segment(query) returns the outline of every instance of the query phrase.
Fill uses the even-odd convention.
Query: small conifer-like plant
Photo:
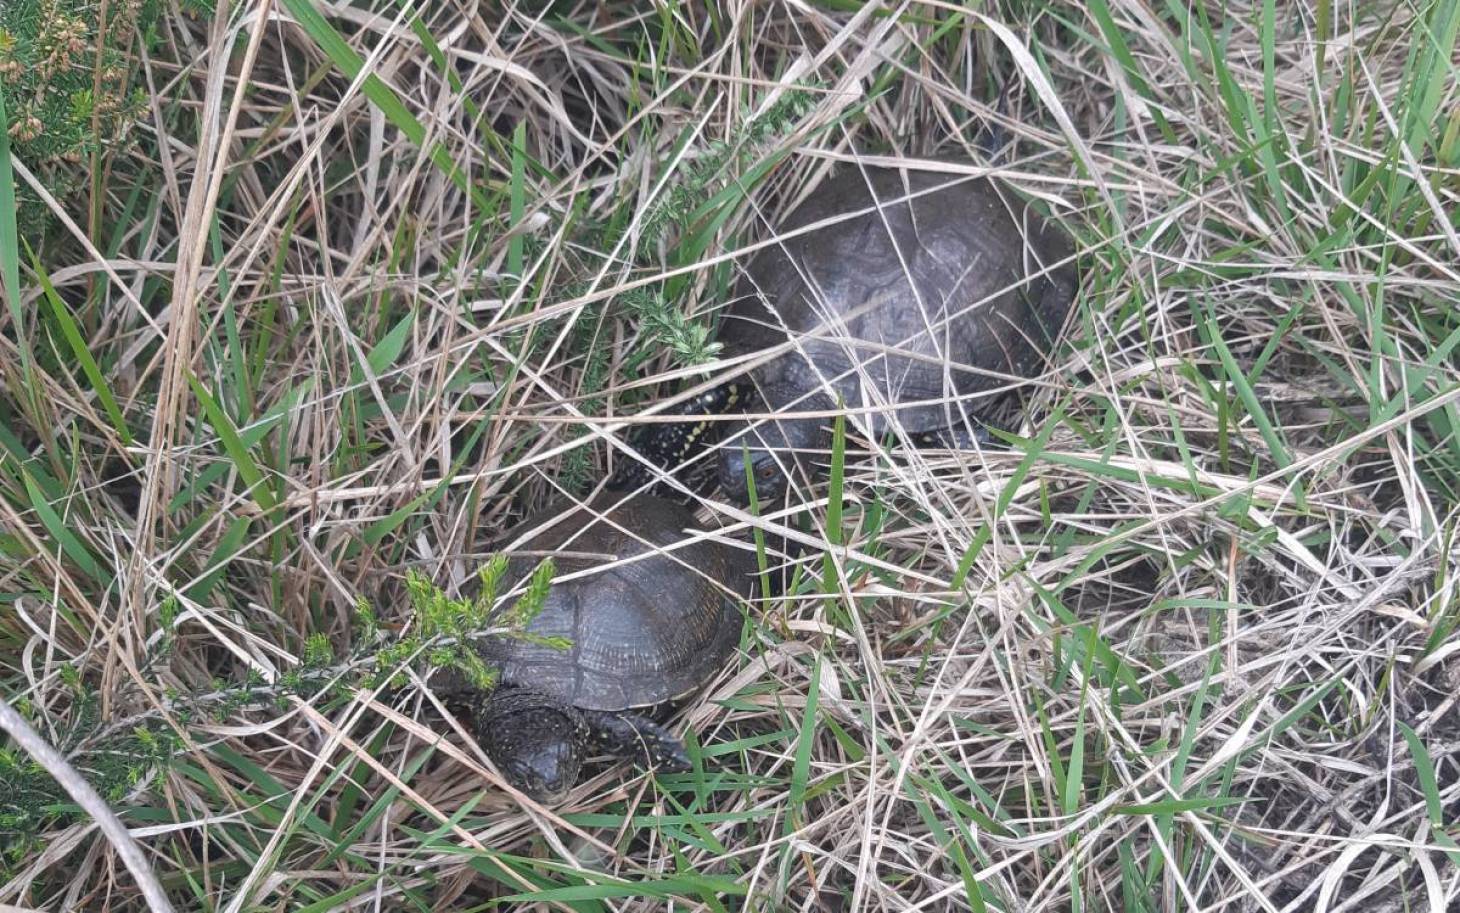
[[[643,232],[647,248],[657,242],[673,227],[683,229],[723,181],[729,180],[750,161],[751,157],[778,138],[792,131],[814,106],[814,97],[807,89],[796,89],[785,93],[765,110],[745,124],[735,144],[721,140],[712,141],[700,157],[681,168],[676,181],[647,216]]]
[[[477,593],[467,598],[451,598],[425,575],[407,572],[408,622],[405,634],[388,633],[381,625],[373,606],[362,598],[357,604],[357,648],[347,656],[338,656],[328,636],[320,631],[306,635],[298,663],[269,684],[255,673],[239,684],[213,680],[206,691],[190,694],[168,693],[167,709],[174,723],[184,726],[195,720],[223,721],[247,708],[287,707],[291,696],[313,701],[350,700],[354,688],[406,685],[405,667],[450,672],[464,687],[488,690],[496,686],[496,670],[484,662],[472,643],[487,635],[519,638],[567,650],[567,640],[537,636],[526,630],[548,597],[555,571],[551,558],[542,559],[511,603],[500,599],[509,565],[506,557],[498,554],[479,570]],[[73,670],[61,674],[76,699],[71,721],[50,720],[47,729],[63,732],[59,747],[107,802],[120,805],[134,789],[159,783],[183,743],[173,728],[153,711],[109,723],[99,718],[97,701]],[[82,814],[47,770],[0,739],[0,884],[48,828],[76,820]],[[23,715],[40,721],[43,715],[26,701],[16,707]],[[163,607],[164,616],[176,612],[175,602]]]
[[[5,125],[13,156],[21,161],[59,202],[74,196],[88,181],[92,156],[124,142],[129,126],[146,111],[146,97],[136,82],[135,47],[152,29],[162,5],[155,0],[6,0],[0,4],[0,96],[5,104]],[[21,235],[33,236],[47,225],[47,211],[39,196],[23,181],[17,181]]]

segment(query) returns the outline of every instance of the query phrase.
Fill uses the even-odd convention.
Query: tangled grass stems
[[[117,807],[177,908],[473,908],[517,902],[591,910],[707,909],[1446,909],[1456,902],[1456,628],[1460,621],[1457,198],[1456,3],[1145,5],[1125,0],[874,4],[345,4],[231,3],[229,22],[163,16],[145,53],[129,59],[149,112],[86,191],[84,233],[0,245],[8,299],[0,316],[0,689],[52,739],[230,682],[277,681],[291,669],[371,646],[354,606],[366,597],[386,630],[407,617],[413,571],[454,601],[517,519],[602,477],[602,435],[652,391],[724,373],[707,332],[744,256],[828,171],[863,159],[971,152],[991,121],[1008,137],[995,169],[1079,239],[1083,284],[1074,322],[1011,448],[968,453],[892,448],[845,433],[837,478],[794,509],[739,513],[709,496],[700,504],[792,578],[786,594],[751,606],[738,662],[677,712],[700,768],[656,779],[603,768],[555,812],[526,810],[492,787],[470,738],[415,681],[383,698],[317,693],[278,708],[263,700],[176,722],[190,737],[164,771],[128,786]],[[137,910],[146,901],[84,824],[56,815],[8,863],[0,905]],[[798,105],[757,134],[755,113],[778,91]],[[225,113],[236,120],[230,143],[199,139]],[[179,250],[201,242],[201,269],[181,268]],[[257,54],[235,54],[233,41],[258,35]],[[217,179],[217,204],[188,210]]]

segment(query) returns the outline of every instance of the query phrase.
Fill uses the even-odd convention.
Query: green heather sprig
[[[499,554],[478,571],[480,587],[474,598],[450,598],[428,578],[414,571],[407,573],[406,584],[415,620],[410,633],[376,654],[376,671],[394,683],[400,680],[401,667],[419,655],[425,655],[429,667],[456,671],[475,687],[489,688],[495,685],[495,675],[472,645],[472,640],[488,632],[500,636],[515,637],[559,645],[556,640],[541,639],[529,634],[525,629],[541,610],[549,592],[554,572],[552,558],[544,558],[534,571],[522,596],[508,610],[496,611],[499,585],[508,568],[507,558]]]
[[[640,251],[647,252],[653,249],[672,225],[683,230],[690,218],[718,187],[722,176],[733,170],[738,171],[759,148],[769,141],[785,134],[810,111],[814,104],[814,96],[806,89],[785,91],[780,98],[739,132],[737,142],[733,144],[720,140],[712,141],[702,154],[681,168],[676,183],[667,190],[659,202],[644,219]]]
[[[147,97],[138,83],[135,50],[139,42],[149,42],[164,5],[160,0],[112,0],[106,5],[105,22],[101,21],[102,5],[94,0],[3,0],[0,4],[0,93],[3,97],[12,154],[34,172],[52,196],[63,201],[82,189],[90,175],[88,160],[92,153],[116,146],[126,138],[129,126],[147,112]],[[27,184],[19,181],[20,233],[32,236],[48,223],[48,212]],[[182,9],[197,16],[211,14],[212,0],[186,0]]]
[[[356,687],[404,683],[403,666],[423,659],[426,666],[461,673],[472,687],[491,688],[496,676],[471,643],[485,635],[517,637],[565,650],[569,645],[565,639],[534,636],[525,630],[543,608],[555,573],[551,558],[542,559],[528,580],[521,596],[505,609],[498,609],[498,594],[509,565],[506,556],[497,555],[479,570],[480,590],[472,598],[451,598],[424,575],[409,571],[406,582],[412,613],[408,634],[381,646],[389,638],[368,601],[357,602],[360,647],[341,663],[327,634],[314,631],[304,641],[299,665],[285,671],[273,685],[252,669],[242,684],[229,684],[215,678],[206,694],[168,694],[165,707],[175,722],[185,726],[201,715],[221,722],[240,710],[260,704],[286,706],[289,698],[348,697]],[[74,694],[74,714],[59,746],[105,799],[118,803],[150,774],[160,778],[181,745],[180,736],[153,711],[105,724],[98,719],[95,695],[88,693],[74,667],[62,666],[61,679]],[[41,834],[58,822],[69,822],[81,814],[47,771],[19,752],[0,747],[0,847],[0,873],[26,857]],[[16,709],[30,718],[38,715],[28,701],[19,700]],[[176,616],[176,603],[164,606],[163,617]]]
[[[668,349],[678,363],[687,366],[703,364],[714,359],[721,348],[721,343],[709,341],[710,330],[706,325],[692,320],[679,309],[674,307],[660,294],[645,288],[628,291],[619,298],[634,314],[643,329],[657,345],[641,347],[645,355],[657,354],[656,349]]]
[[[82,815],[48,771],[23,752],[0,747],[0,852],[0,877],[26,857],[44,831],[57,820],[69,821]],[[180,741],[175,732],[153,719],[115,730],[72,757],[73,764],[105,800],[116,803],[151,774],[159,779],[166,763],[176,752]],[[97,698],[86,691],[72,666],[62,666],[62,680],[74,695],[75,709],[72,724],[60,734],[61,749],[74,749],[99,728]],[[28,701],[16,701],[16,711],[33,718],[38,714]]]

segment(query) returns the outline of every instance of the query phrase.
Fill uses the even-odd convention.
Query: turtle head
[[[731,426],[721,447],[718,469],[720,483],[728,498],[740,504],[749,504],[750,496],[747,474],[753,477],[757,501],[764,502],[781,499],[788,488],[788,472],[794,471],[799,455],[806,451],[824,448],[826,436],[821,419],[780,417],[753,423],[737,422]]]
[[[511,785],[541,804],[554,805],[563,801],[575,783],[588,748],[588,729],[577,710],[549,695],[522,688],[497,688],[479,704],[476,710],[477,737],[490,758]]]
[[[630,459],[623,462],[608,484],[611,489],[639,488],[656,482],[655,468],[674,473],[711,445],[722,427],[708,418],[698,418],[693,421],[640,425],[630,432],[629,441],[647,462]],[[729,411],[742,402],[746,394],[745,384],[737,380],[713,388],[664,411],[663,415],[715,415]]]

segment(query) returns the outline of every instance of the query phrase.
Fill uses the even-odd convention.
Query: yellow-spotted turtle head
[[[652,487],[660,480],[660,473],[677,474],[695,462],[695,458],[712,446],[721,436],[725,423],[714,417],[740,409],[746,400],[747,387],[743,380],[735,380],[713,388],[659,413],[667,416],[684,415],[697,417],[689,421],[668,423],[658,422],[638,425],[629,434],[628,443],[638,456],[621,453],[617,470],[607,486],[612,489],[629,490]]]
[[[717,462],[718,481],[727,498],[742,505],[750,503],[752,483],[756,501],[763,504],[784,498],[790,476],[808,477],[816,461],[826,460],[832,439],[828,429],[830,418],[773,416],[755,421],[737,421],[729,425],[720,444]],[[806,409],[804,405],[794,408]]]
[[[539,803],[553,805],[563,801],[576,781],[590,744],[589,729],[580,712],[557,697],[526,687],[515,687],[508,685],[496,689],[483,697],[475,708],[475,725],[481,745],[509,783]]]

